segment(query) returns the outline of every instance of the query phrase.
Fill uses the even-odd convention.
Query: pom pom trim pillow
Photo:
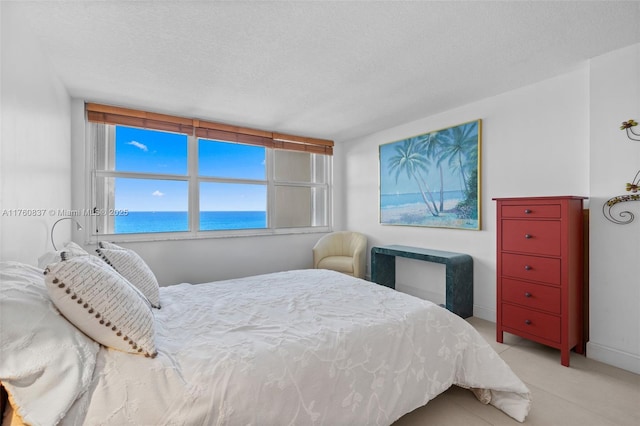
[[[123,277],[96,256],[81,256],[50,265],[45,270],[45,284],[52,300],[61,313],[72,323],[90,337],[105,346],[123,351],[152,357],[156,356],[154,321],[153,314],[146,298]]]
[[[144,261],[135,251],[121,247],[115,244],[106,242],[99,242],[99,247],[96,251],[104,261],[110,265],[146,296],[153,308],[160,308],[160,294],[158,281],[150,268]]]

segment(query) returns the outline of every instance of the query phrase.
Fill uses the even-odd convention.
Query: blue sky
[[[125,171],[164,174],[186,175],[188,167],[187,160],[187,135],[116,126],[116,171]],[[187,181],[116,178],[116,209],[127,209],[131,211],[188,211],[188,185]],[[265,180],[265,148],[228,143],[214,143],[203,140],[199,145],[199,173],[203,176]],[[266,202],[266,186],[260,185],[202,183],[200,198],[201,211],[234,211],[265,210]]]

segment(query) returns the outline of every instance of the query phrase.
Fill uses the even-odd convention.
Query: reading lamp
[[[72,217],[64,217],[60,219],[59,219],[55,222],[54,223],[51,229],[51,233],[50,236],[53,247],[56,252],[57,250],[54,240],[54,232],[56,225],[60,222],[64,220],[72,220],[76,225],[76,229],[79,231],[83,229],[79,222]]]

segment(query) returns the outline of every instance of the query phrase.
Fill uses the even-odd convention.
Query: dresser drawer
[[[507,278],[502,278],[501,287],[502,300],[525,306],[523,307],[538,309],[547,311],[551,313],[560,314],[561,302],[560,288],[547,286],[528,282],[515,280]]]
[[[501,270],[500,272],[502,276],[542,282],[554,285],[560,285],[561,281],[561,260],[559,259],[541,257],[506,253],[502,253]]]
[[[561,338],[561,324],[560,317],[551,314],[547,314],[508,304],[502,304],[502,325],[507,327],[550,340],[554,342],[560,342]]]
[[[556,256],[560,256],[561,240],[561,226],[560,221],[528,220],[502,220],[502,249],[508,251],[513,251],[536,254],[542,254]]]
[[[561,218],[561,206],[558,204],[519,204],[517,205],[502,205],[501,210],[502,217],[517,218],[529,218],[533,219],[538,218]]]

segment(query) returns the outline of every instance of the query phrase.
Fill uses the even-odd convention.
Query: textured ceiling
[[[82,99],[265,129],[344,141],[426,116],[573,70],[590,58],[640,41],[640,2],[594,1],[571,2],[515,1],[508,2],[460,1],[277,2],[167,1],[24,1],[1,5],[15,9],[42,44],[43,49],[71,95]]]

